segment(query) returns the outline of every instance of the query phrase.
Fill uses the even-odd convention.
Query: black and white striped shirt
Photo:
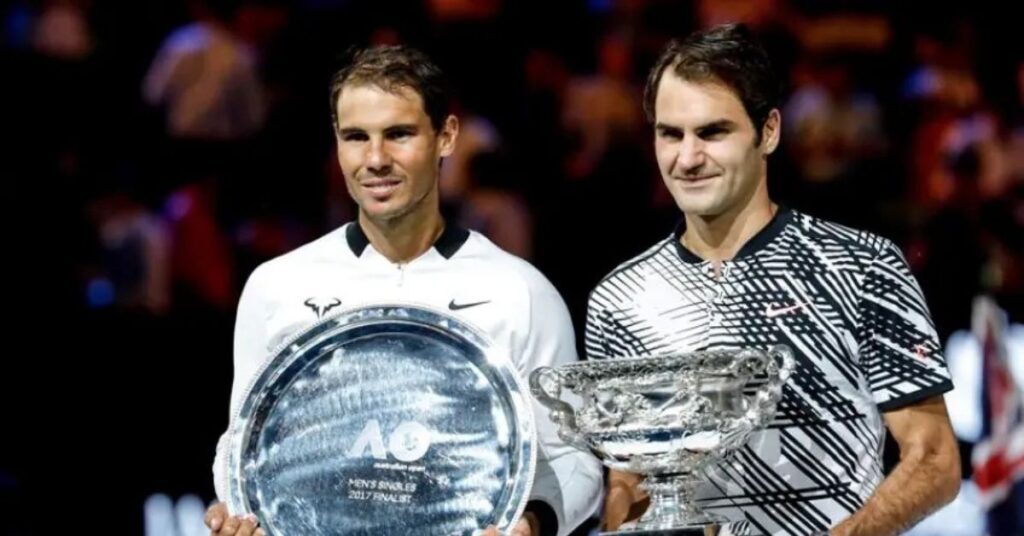
[[[639,256],[619,266],[594,289],[589,300],[585,341],[588,359],[600,359],[735,347],[767,348],[780,343],[792,347],[798,367],[786,386],[774,421],[746,445],[708,486],[703,506],[737,521],[728,528],[734,533],[804,536],[827,530],[858,510],[883,479],[881,458],[885,429],[881,414],[942,393],[952,387],[932,321],[920,289],[897,246],[882,237],[783,209],[729,261],[723,262],[717,279],[713,264],[694,255],[680,244],[681,229]]]

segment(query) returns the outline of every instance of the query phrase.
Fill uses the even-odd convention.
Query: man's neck
[[[444,230],[445,223],[439,211],[435,210],[421,214],[408,214],[402,217],[385,221],[374,221],[361,213],[358,222],[374,249],[392,262],[403,264],[417,258],[433,246]]]
[[[777,210],[777,206],[765,197],[764,202],[748,205],[735,214],[726,213],[713,217],[708,217],[686,214],[686,230],[681,239],[681,244],[699,257],[712,262],[717,266],[723,261],[732,260],[743,246],[772,220]]]

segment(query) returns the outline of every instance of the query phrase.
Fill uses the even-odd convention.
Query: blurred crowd
[[[900,244],[921,284],[943,340],[970,326],[972,300],[989,293],[1016,323],[1024,320],[1024,57],[1009,3],[979,1],[942,6],[875,0],[580,0],[557,2],[494,0],[234,0],[127,2],[79,0],[16,0],[1,8],[7,148],[0,170],[8,185],[9,253],[17,315],[38,329],[46,344],[29,343],[20,372],[41,385],[35,398],[9,395],[11,404],[38,405],[60,392],[73,398],[56,409],[12,416],[14,434],[40,432],[67,442],[46,455],[27,442],[0,461],[0,502],[14,534],[31,534],[40,505],[58,493],[57,506],[85,516],[116,534],[139,532],[144,498],[156,491],[213,498],[209,470],[217,435],[227,422],[233,312],[241,286],[254,266],[326,232],[356,215],[336,163],[328,97],[328,79],[353,46],[404,42],[432,54],[451,79],[462,126],[457,152],[444,162],[441,189],[446,216],[536,264],[563,293],[580,331],[587,293],[608,270],[670,232],[680,216],[659,178],[639,100],[648,70],[667,40],[722,21],[746,21],[762,36],[787,83],[781,151],[772,157],[768,181],[774,197],[805,212],[880,233]],[[89,495],[104,481],[115,490],[101,497]]]

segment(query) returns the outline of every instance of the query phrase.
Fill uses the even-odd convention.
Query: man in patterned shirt
[[[952,387],[926,303],[898,247],[884,238],[825,221],[772,203],[767,191],[767,157],[777,148],[780,132],[779,85],[764,49],[743,25],[724,25],[670,44],[652,71],[644,95],[645,110],[655,129],[655,151],[662,177],[685,218],[675,233],[612,272],[593,291],[588,304],[586,347],[590,360],[735,347],[768,348],[781,342],[794,350],[797,364],[772,423],[721,468],[726,478],[713,478],[702,498],[702,506],[733,520],[722,529],[725,534],[809,535],[818,534],[886,536],[901,532],[957,495],[960,479],[959,456],[941,394]],[[641,513],[644,499],[638,476],[612,471],[605,506],[605,526],[612,530]],[[900,448],[900,462],[888,476],[883,476],[881,455],[887,426]]]

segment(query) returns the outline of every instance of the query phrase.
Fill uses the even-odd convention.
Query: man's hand
[[[608,531],[617,530],[623,523],[638,518],[646,509],[649,503],[646,493],[638,487],[642,479],[639,475],[612,470],[609,474],[608,485],[608,490],[606,495],[604,511],[604,528]]]
[[[205,516],[204,521],[206,525],[211,531],[211,536],[264,536],[264,531],[259,528],[255,516],[251,514],[244,517],[229,515],[225,503],[219,502],[209,508]]]

